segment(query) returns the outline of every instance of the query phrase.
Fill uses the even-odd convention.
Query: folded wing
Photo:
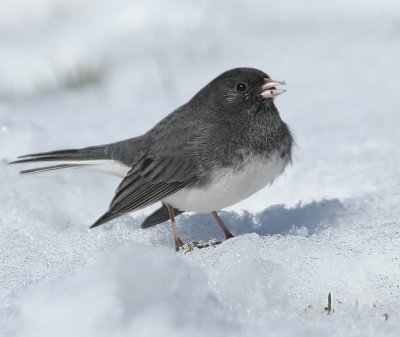
[[[197,181],[196,167],[191,159],[176,155],[175,156],[161,157],[155,159],[150,156],[146,156],[134,167],[130,170],[117,189],[108,211],[93,224],[91,228],[105,223],[124,214],[147,206],[163,199],[175,193],[185,187],[192,185]]]

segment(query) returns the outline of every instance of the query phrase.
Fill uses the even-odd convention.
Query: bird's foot
[[[185,244],[184,245],[180,247],[180,251],[183,251],[185,255],[186,254],[193,251],[195,248],[200,249],[206,248],[209,247],[214,247],[219,244],[221,243],[221,241],[211,240],[207,242],[202,241],[198,242],[192,242]]]

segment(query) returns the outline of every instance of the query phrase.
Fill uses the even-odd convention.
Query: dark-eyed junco
[[[110,144],[78,149],[55,151],[22,156],[12,163],[43,162],[50,161],[61,162],[56,165],[24,170],[21,174],[29,174],[61,169],[80,168],[96,169],[123,177],[107,212],[90,227],[95,227],[125,214],[161,201],[163,206],[145,220],[141,227],[148,227],[169,219],[171,220],[175,238],[175,245],[177,249],[183,244],[177,232],[174,216],[185,211],[204,212],[211,212],[229,239],[232,235],[214,210],[229,206],[251,195],[273,181],[282,172],[290,161],[293,141],[288,126],[281,120],[273,98],[285,91],[276,87],[286,83],[273,80],[262,71],[250,68],[236,68],[220,75],[203,88],[187,103],[178,108],[163,119],[147,132],[140,136]]]

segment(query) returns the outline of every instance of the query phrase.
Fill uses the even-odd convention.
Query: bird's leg
[[[225,236],[225,239],[229,239],[233,237],[234,237],[230,231],[228,229],[222,220],[218,215],[216,212],[217,211],[213,211],[211,212],[217,222],[223,231]]]
[[[183,245],[183,243],[178,234],[177,226],[175,220],[173,208],[171,205],[167,204],[165,204],[168,210],[168,211],[170,218],[171,223],[174,236],[175,246],[176,251],[179,251],[180,247],[184,246]]]

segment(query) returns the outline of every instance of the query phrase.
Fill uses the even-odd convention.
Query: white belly
[[[268,161],[255,158],[250,159],[246,165],[241,170],[237,171],[230,169],[222,169],[214,174],[211,183],[204,187],[200,188],[185,188],[166,198],[164,201],[178,209],[186,211],[204,212],[208,212],[226,207],[234,204],[246,198],[261,189],[268,184],[272,183],[275,178],[283,172],[288,162],[287,158],[282,159],[278,156],[272,156]]]

